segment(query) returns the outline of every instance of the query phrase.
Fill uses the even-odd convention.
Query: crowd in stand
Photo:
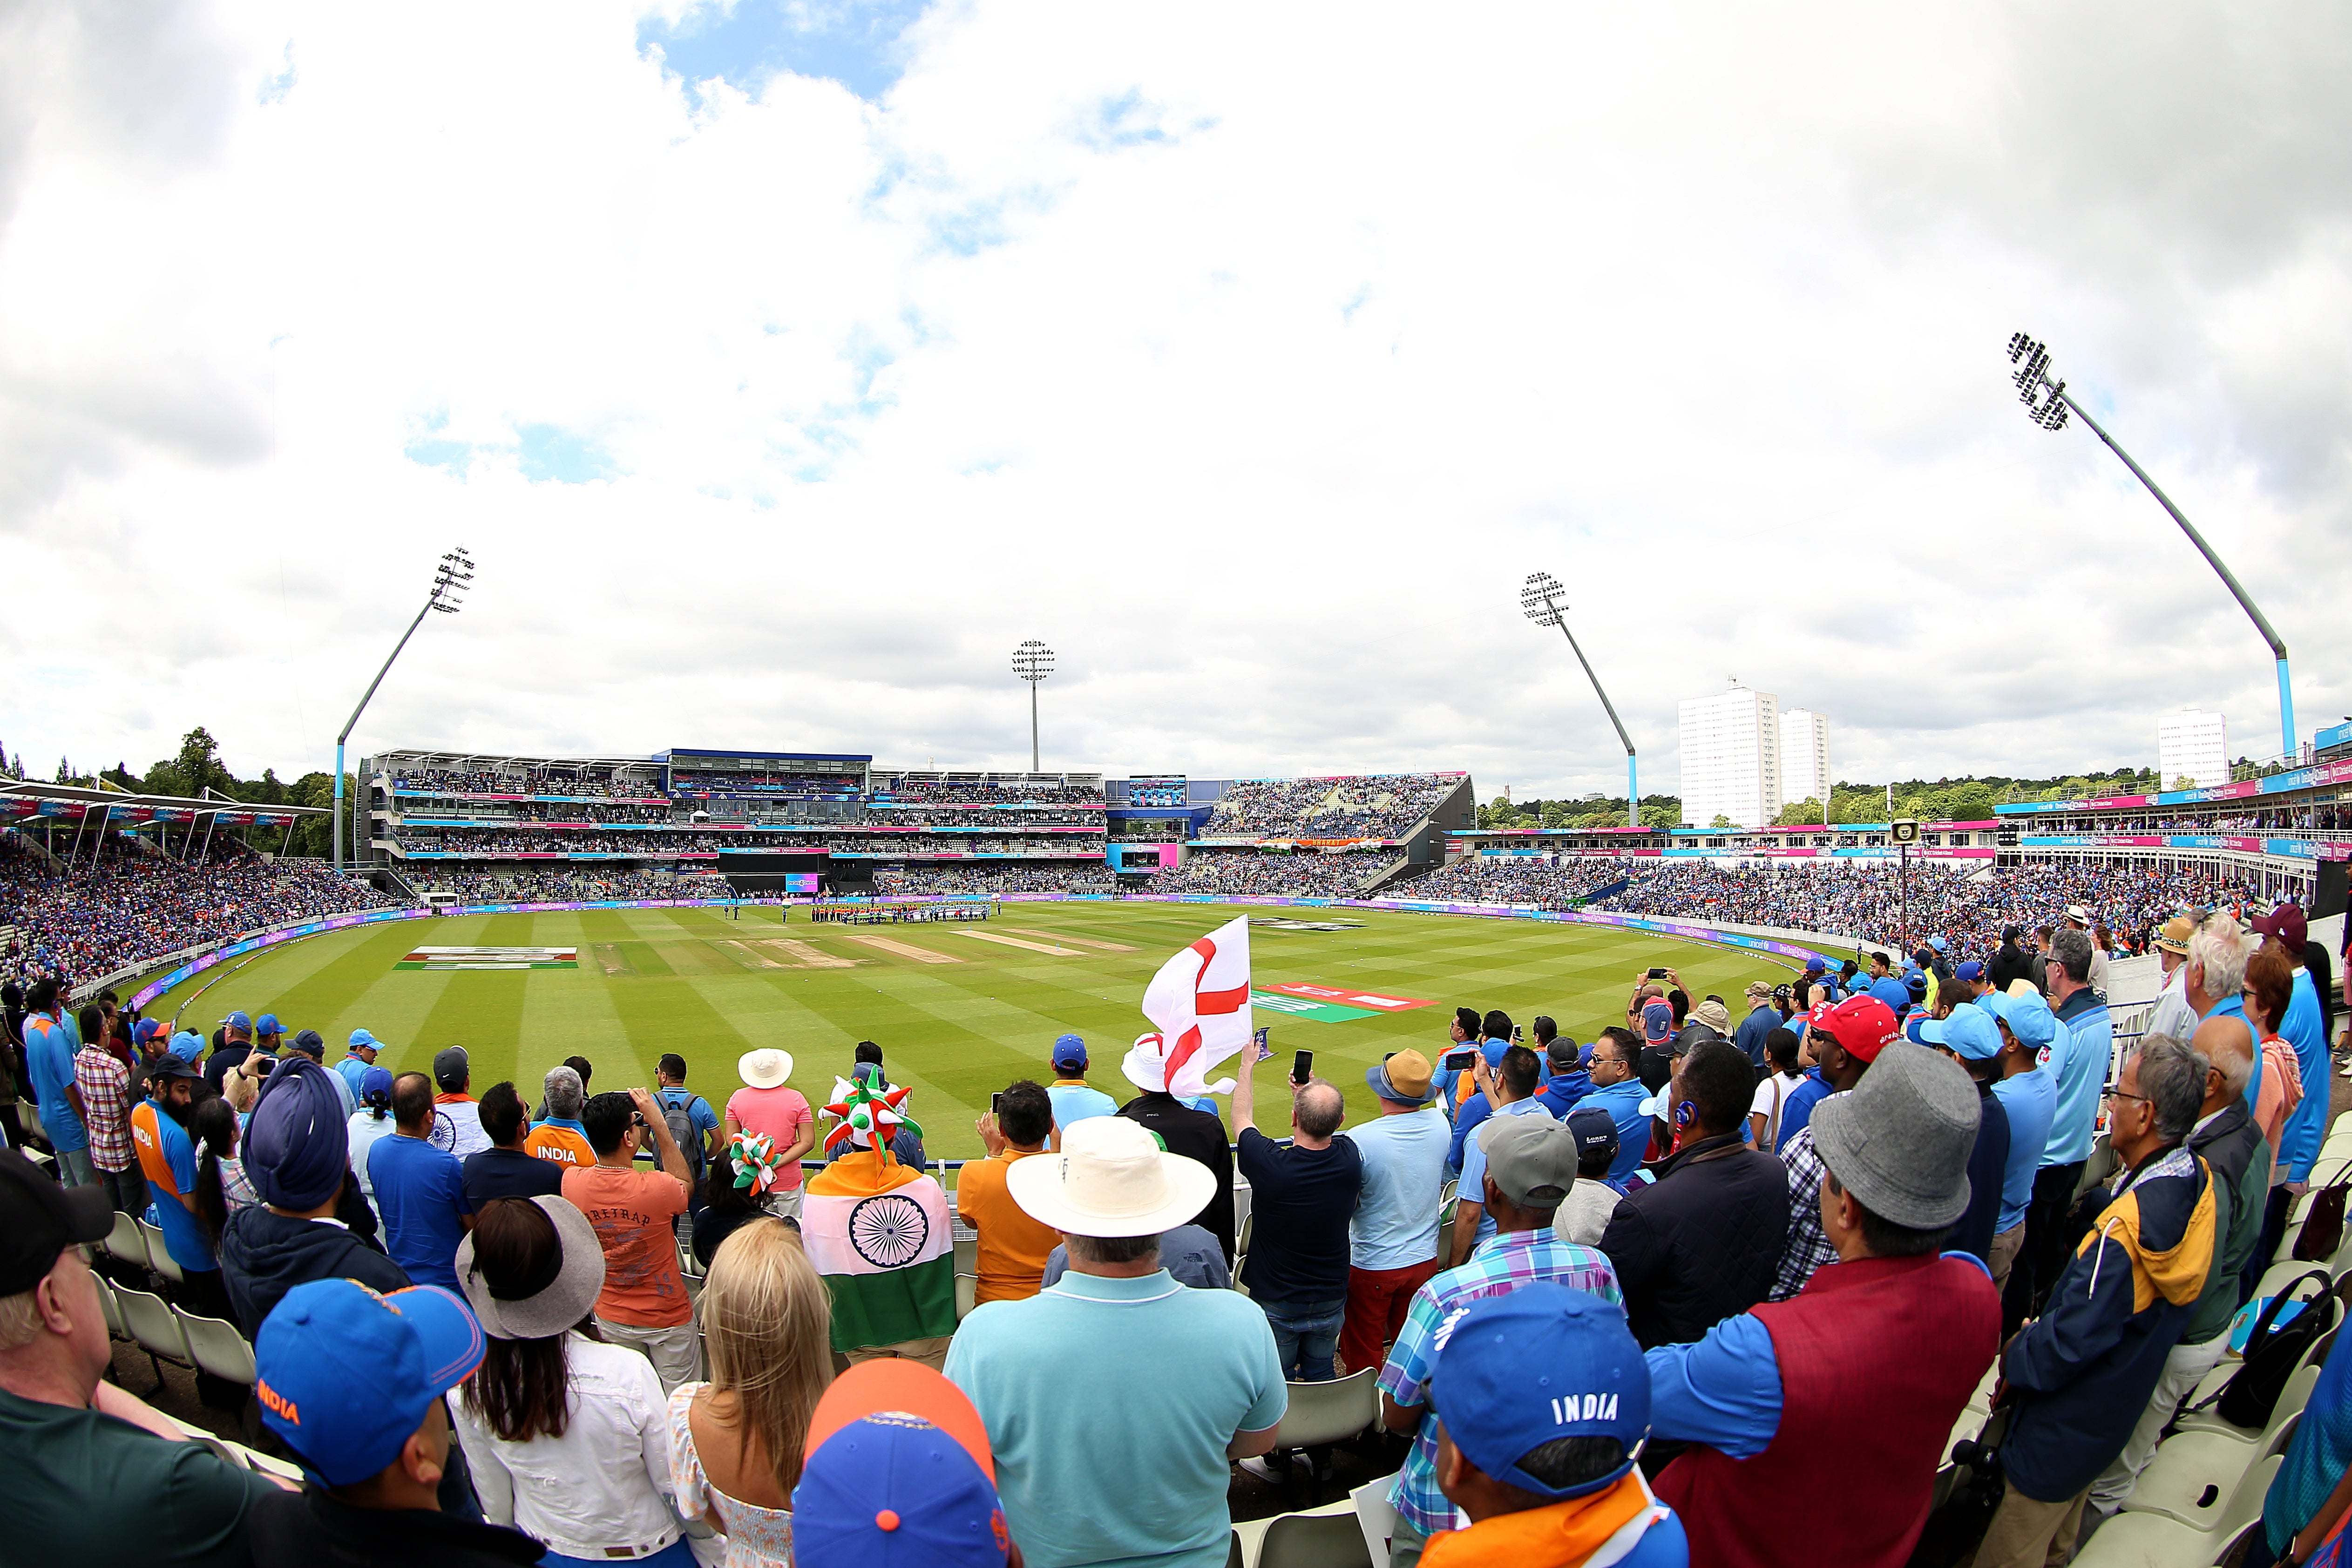
[[[935,837],[920,833],[896,832],[823,837],[805,835],[784,839],[772,834],[722,831],[680,825],[674,832],[602,835],[544,829],[527,832],[503,832],[491,828],[397,828],[393,842],[408,853],[462,855],[488,857],[564,853],[648,858],[714,853],[721,849],[823,850],[858,856],[1099,853],[1099,843],[1083,833],[1022,838],[990,837],[978,834]]]
[[[1048,785],[1013,782],[940,781],[883,778],[875,780],[875,794],[901,803],[919,802],[982,805],[1024,805],[1034,804],[1104,804],[1106,796],[1100,787]]]
[[[2128,834],[2248,835],[2302,832],[2337,833],[2352,830],[2352,813],[2329,805],[2326,806],[2279,807],[2199,816],[2178,816],[2167,814],[2095,815],[2053,814],[2019,820],[2017,825],[2028,832],[2078,831]]]
[[[1460,782],[1458,778],[1427,774],[1402,774],[1235,782],[1217,802],[1202,836],[1255,836],[1334,838],[1391,838],[1412,830]]]
[[[869,1041],[814,1104],[784,1049],[747,1051],[715,1103],[668,1053],[649,1087],[595,1091],[585,1058],[478,1089],[460,1047],[395,1075],[363,1028],[331,1066],[320,1035],[233,1013],[211,1042],[34,985],[9,1028],[47,1136],[42,1163],[0,1152],[0,1470],[14,1480],[1,1540],[27,1562],[855,1564],[1223,1563],[1233,1463],[1277,1478],[1319,1459],[1277,1447],[1295,1389],[1371,1370],[1396,1473],[1384,1485],[1390,1564],[1905,1564],[1927,1525],[1952,1432],[1991,1373],[2003,1429],[1977,1568],[2042,1568],[2115,1521],[2284,1236],[2329,1128],[2334,960],[2288,904],[2256,920],[2174,915],[2158,932],[2178,1019],[2116,1060],[2093,938],[2070,920],[2042,952],[1832,975],[1695,998],[1670,968],[1634,975],[1622,1017],[1588,1043],[1471,1006],[1364,1073],[1378,1110],[1349,1126],[1339,1087],[1316,1077],[1271,1086],[1245,1051],[1213,1086],[1191,1047],[1147,1035],[1124,1056],[1125,1103],[1098,1085],[1085,1040],[1064,1034],[996,1095],[950,1197],[927,1158],[912,1098]],[[175,1305],[232,1324],[253,1343],[255,1385],[198,1384],[304,1479],[289,1484],[231,1464],[103,1374],[112,1355],[91,1262],[116,1213],[143,1213],[162,1231]],[[2352,1510],[2352,1336],[2336,1336],[2243,1560],[2305,1562]],[[950,1230],[976,1233],[972,1310],[960,1317]],[[1236,1225],[1235,1173],[1251,1194],[1247,1244]]]
[[[1381,889],[1383,898],[1445,902],[1495,903],[1561,910],[1591,898],[1594,891],[1628,879],[1633,862],[1613,858],[1569,859],[1556,865],[1534,857],[1465,856]]]
[[[1089,896],[1110,895],[1118,890],[1117,879],[1101,861],[1080,860],[1059,863],[1010,863],[978,865],[910,865],[877,873],[877,886],[882,892],[915,895],[991,895],[1009,893],[1055,893]]]
[[[143,960],[247,932],[278,921],[387,906],[395,901],[365,884],[314,865],[276,864],[224,837],[193,861],[145,854],[121,836],[110,839],[93,864],[91,847],[84,846],[79,863],[62,869],[49,865],[28,841],[9,831],[0,833],[0,926],[16,928],[0,951],[0,973],[19,980],[68,974],[85,979],[115,973]]]
[[[1365,884],[1393,862],[1389,857],[1376,854],[1276,853],[1248,849],[1203,849],[1192,851],[1179,867],[1154,874],[1149,888],[1154,893],[1302,897],[1348,899],[1360,897]]]
[[[539,771],[514,773],[488,770],[404,769],[394,772],[392,778],[394,788],[457,795],[465,794],[544,796],[562,798],[604,797],[650,799],[662,795],[659,776],[650,773],[624,776],[579,776]]]

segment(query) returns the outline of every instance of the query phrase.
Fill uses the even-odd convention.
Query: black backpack
[[[681,1088],[661,1089],[657,1095],[667,1128],[686,1158],[692,1181],[698,1184],[703,1178],[707,1153],[704,1138],[694,1127],[690,1112],[691,1106],[700,1098]],[[681,1096],[680,1100],[672,1100],[673,1095]]]
[[[2261,1428],[2269,1423],[2284,1385],[2314,1343],[2336,1325],[2336,1301],[2327,1272],[2315,1268],[2284,1287],[2263,1310],[2250,1332],[2238,1370],[2221,1389],[2193,1408],[2200,1410],[2211,1405],[2221,1418],[2242,1427]],[[2282,1325],[2275,1322],[2284,1307],[2305,1286],[2316,1282],[2317,1289],[2291,1321]]]

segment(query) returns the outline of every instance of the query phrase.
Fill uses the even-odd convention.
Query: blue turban
[[[349,1134],[341,1096],[325,1068],[305,1056],[289,1054],[266,1080],[246,1131],[243,1152],[246,1171],[263,1202],[279,1208],[303,1212],[333,1198],[348,1167]]]

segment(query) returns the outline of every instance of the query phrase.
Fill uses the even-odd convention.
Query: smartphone
[[[1311,1080],[1314,1051],[1303,1049],[1295,1052],[1292,1077],[1293,1084],[1303,1085]]]
[[[1448,1052],[1442,1060],[1447,1071],[1458,1072],[1471,1070],[1479,1054],[1475,1047]]]
[[[1513,1044],[1518,1044],[1523,1042],[1523,1026],[1514,1025],[1511,1031],[1510,1038]]]
[[[1003,1095],[1002,1091],[992,1092],[990,1113],[992,1118],[1001,1112],[1001,1107]]]
[[[1647,978],[1653,980],[1662,980],[1668,977],[1668,970],[1664,967],[1653,967],[1647,971]]]

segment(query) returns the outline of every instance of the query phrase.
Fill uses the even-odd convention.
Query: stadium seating
[[[192,1369],[196,1365],[179,1317],[163,1298],[142,1290],[116,1287],[113,1296],[126,1333],[150,1358],[159,1388],[164,1384],[160,1363],[166,1361]]]
[[[1352,1499],[1324,1506],[1234,1524],[1227,1568],[1370,1568],[1371,1561]]]
[[[2201,1522],[2185,1522],[2160,1513],[2125,1510],[2108,1521],[2073,1560],[2077,1568],[2194,1568],[2217,1562],[2239,1534],[2261,1517],[2264,1495],[2283,1459],[2273,1454],[2248,1468],[2207,1509],[2200,1511]]]
[[[229,1383],[251,1386],[257,1378],[253,1348],[235,1324],[219,1319],[195,1315],[174,1309],[191,1360],[199,1370]]]

